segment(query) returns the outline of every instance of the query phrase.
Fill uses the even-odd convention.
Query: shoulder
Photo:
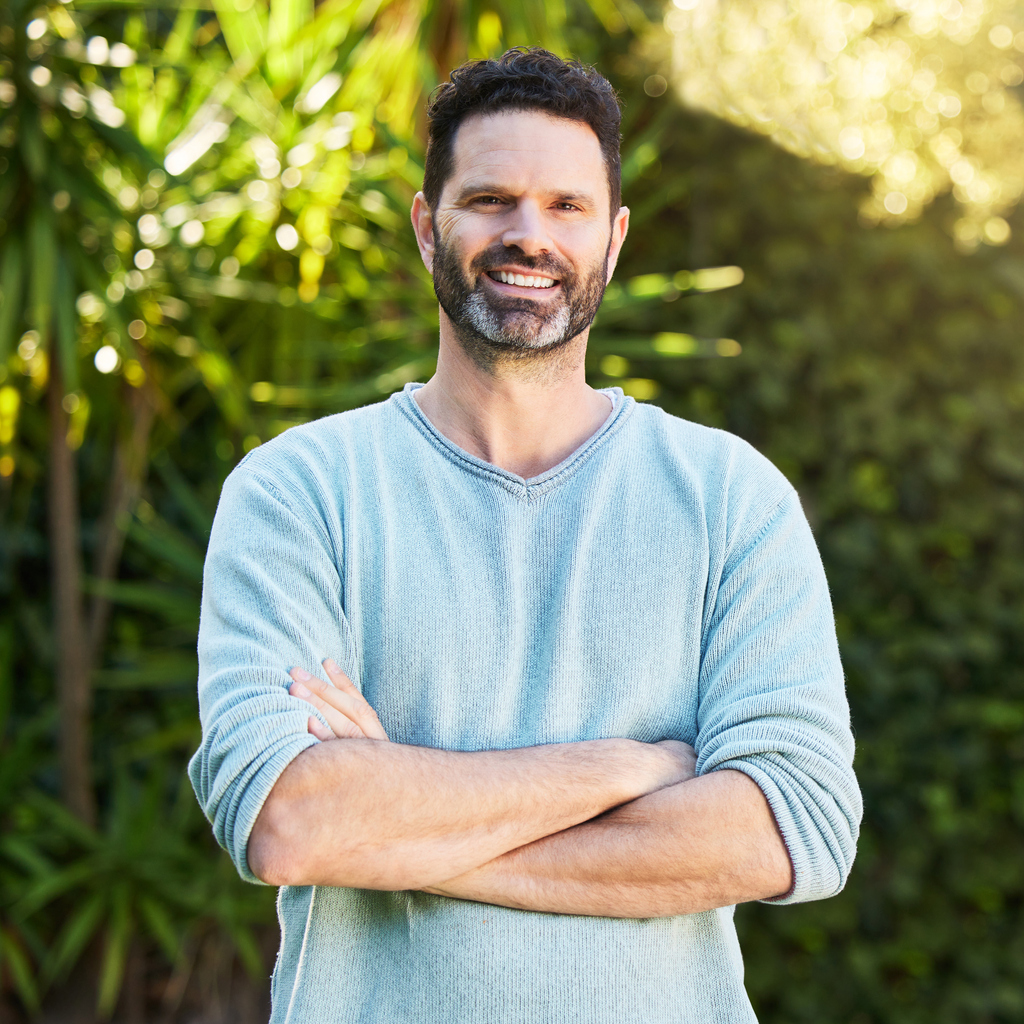
[[[749,442],[724,430],[705,426],[674,416],[655,406],[640,404],[635,409],[634,421],[638,439],[669,473],[679,476],[702,495],[707,513],[724,519],[732,528],[730,532],[752,524],[764,523],[783,502],[796,496],[793,486],[777,468]]]
[[[637,405],[632,432],[639,459],[654,470],[648,476],[656,487],[666,487],[671,496],[701,522],[715,560],[724,565],[741,556],[772,527],[806,530],[806,523],[797,493],[785,476],[751,444],[732,433],[684,420],[652,405]]]
[[[399,415],[390,400],[332,415],[292,427],[250,451],[233,469],[223,488],[222,501],[271,500],[303,519],[331,517],[346,480],[361,471],[361,463],[374,458],[374,451],[394,432]]]
[[[335,475],[364,453],[368,442],[387,433],[388,427],[394,423],[395,413],[391,402],[386,401],[321,418],[304,424],[294,426],[250,451],[236,466],[232,474],[252,476],[274,483],[310,484]]]

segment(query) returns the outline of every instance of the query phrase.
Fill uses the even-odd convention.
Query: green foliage
[[[0,564],[0,987],[32,1010],[90,948],[97,953],[99,1011],[113,1013],[131,948],[145,948],[179,973],[206,935],[221,935],[254,974],[262,973],[256,935],[274,917],[269,890],[244,886],[215,846],[182,775],[197,740],[195,639],[203,554],[221,482],[242,453],[295,423],[378,399],[433,370],[437,311],[405,217],[421,173],[417,112],[440,67],[514,43],[545,40],[597,62],[625,97],[624,181],[633,232],[591,338],[589,378],[746,437],[779,465],[801,493],[827,562],[849,682],[868,812],[858,861],[848,891],[825,904],[740,911],[749,987],[763,1021],[862,1024],[1020,1020],[1023,1014],[1020,841],[1024,815],[1024,554],[1021,550],[1024,246],[957,254],[947,230],[956,213],[939,205],[915,226],[867,230],[857,220],[864,182],[800,163],[761,140],[684,111],[655,87],[635,43],[658,11],[598,1],[560,13],[527,3],[502,12],[483,6],[254,3],[247,15],[218,0],[216,10],[8,4],[0,14],[0,83],[13,83],[0,100]],[[58,805],[45,481],[49,424],[42,398],[53,350],[71,367],[68,438],[78,453],[87,598],[112,610],[93,676],[93,760],[101,813],[93,829]],[[119,67],[83,59],[91,38],[124,44]],[[101,555],[112,530],[125,541],[116,572],[104,575]],[[134,457],[142,464],[136,493],[110,484]],[[45,15],[51,26],[30,55],[27,23]],[[151,433],[139,427],[140,394],[156,414]],[[173,160],[209,124],[215,140]],[[52,71],[42,87],[29,77],[38,62]]]
[[[866,797],[866,818],[857,862],[847,891],[829,902],[790,908],[752,907],[740,911],[749,987],[762,1019],[792,1022],[944,1022],[1020,1020],[1024,1010],[1022,956],[1024,781],[1024,545],[1020,529],[1024,470],[1019,440],[1024,426],[1024,355],[1018,330],[1024,310],[1024,248],[1019,244],[958,255],[947,228],[957,213],[941,204],[916,225],[892,230],[863,229],[856,218],[863,184],[801,163],[720,124],[684,115],[666,142],[660,159],[687,187],[682,198],[639,229],[643,239],[623,268],[635,271],[709,262],[741,264],[747,274],[741,287],[717,296],[673,299],[651,310],[641,327],[727,334],[744,346],[740,359],[652,363],[631,355],[627,372],[658,379],[658,402],[674,413],[738,432],[774,460],[798,488],[813,523],[831,583],[858,742],[857,767]],[[664,174],[628,196],[640,208],[664,183]]]

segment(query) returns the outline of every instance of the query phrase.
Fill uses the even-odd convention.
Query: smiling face
[[[424,258],[432,272],[436,295],[461,344],[473,355],[486,361],[520,359],[559,349],[587,330],[597,311],[625,233],[628,210],[620,210],[611,218],[607,174],[597,137],[587,125],[532,110],[470,116],[459,128],[453,151],[453,172],[432,212],[419,196],[412,215]]]

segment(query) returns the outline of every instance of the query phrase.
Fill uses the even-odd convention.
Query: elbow
[[[769,902],[782,904],[799,903],[830,898],[844,889],[854,859],[861,815],[860,795],[851,774],[847,772],[815,777],[806,773],[777,771],[787,763],[767,761],[768,772],[756,772],[755,780],[761,785],[772,813],[779,840],[771,858],[771,875],[777,895],[758,897]]]
[[[249,837],[246,855],[249,869],[263,883],[279,887],[290,886],[324,885],[359,888],[392,889],[408,888],[395,874],[388,859],[366,845],[341,842],[337,834],[324,829],[319,815],[312,814],[307,802],[298,797],[286,785],[274,788],[260,812]]]
[[[272,795],[260,812],[250,836],[246,856],[249,862],[249,868],[259,880],[269,886],[297,886],[295,867],[286,838],[287,833],[281,809],[272,807]]]
[[[248,839],[246,854],[249,870],[263,883],[275,886],[299,886],[317,884],[345,885],[343,866],[345,850],[338,848],[336,837],[329,828],[316,787],[318,776],[311,761],[326,744],[321,744],[303,753],[288,766],[277,780],[259,811]]]
[[[839,894],[846,885],[855,855],[856,836],[827,834],[805,849],[793,851],[793,883],[789,891],[771,902],[796,903],[827,899]]]
[[[248,845],[247,860],[250,871],[261,883],[277,887],[301,884],[293,871],[289,870],[289,861],[267,838],[254,834]]]
[[[282,886],[303,884],[297,845],[289,840],[294,831],[289,825],[287,807],[279,800],[275,800],[273,792],[261,809],[249,838],[247,849],[247,862],[253,875],[267,885]]]

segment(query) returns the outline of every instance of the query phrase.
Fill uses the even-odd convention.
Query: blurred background
[[[422,173],[424,97],[458,62],[533,43],[597,64],[624,99],[624,195],[633,212],[630,238],[591,339],[589,379],[750,440],[798,487],[821,546],[836,606],[867,808],[858,861],[846,892],[823,904],[739,909],[749,991],[763,1024],[955,1024],[1024,1021],[1024,224],[1015,208],[1024,187],[1024,6],[1011,0],[674,0],[320,0],[204,0],[139,4],[130,0],[4,1],[0,19],[0,1021],[253,1022],[264,1019],[276,934],[272,890],[243,885],[213,841],[183,773],[198,740],[195,643],[204,548],[222,480],[243,454],[293,424],[380,399],[433,371],[438,315],[406,218]]]

